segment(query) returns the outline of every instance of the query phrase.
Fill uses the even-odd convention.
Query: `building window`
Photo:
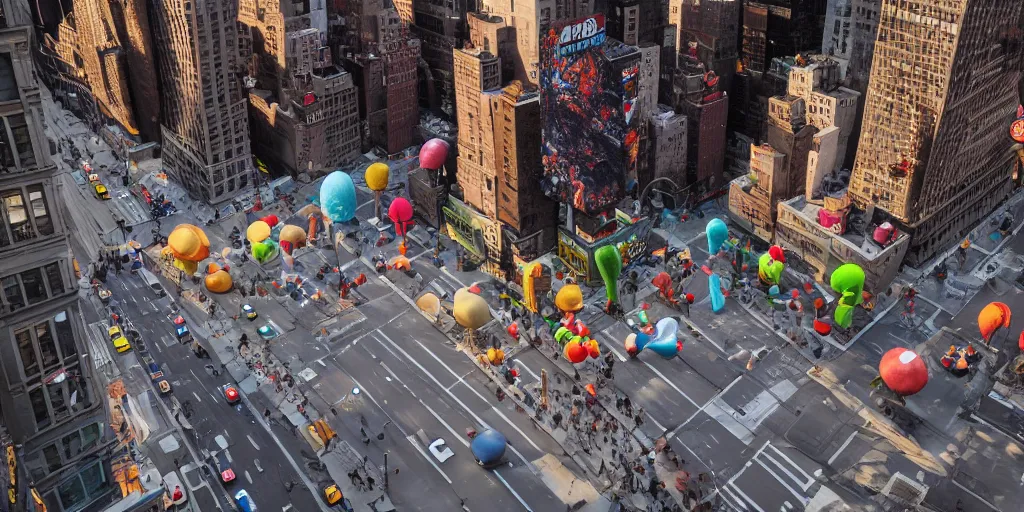
[[[44,369],[48,371],[62,361],[61,360],[49,321],[35,326],[36,339],[39,346],[41,356]]]
[[[39,267],[25,271],[20,274],[21,280],[28,303],[32,305],[45,301],[48,297],[42,273]]]
[[[18,348],[20,354],[23,372],[28,379],[40,373],[40,367],[39,363],[32,340],[30,330],[26,329],[15,334],[15,338],[17,342]]]
[[[20,168],[25,168],[34,167],[36,163],[31,137],[25,114],[18,114],[5,118],[14,142],[14,146],[20,161]]]
[[[102,461],[98,461],[80,472],[59,485],[57,491],[63,510],[79,510],[103,493],[107,483]]]
[[[30,392],[30,399],[33,411],[37,429],[40,430],[49,426],[51,422],[48,408],[47,407],[45,396],[42,388],[36,388]]]
[[[77,349],[75,341],[73,329],[67,312],[63,311],[54,316],[54,329],[62,356],[66,359],[77,355]]]
[[[40,235],[45,236],[53,234],[54,230],[52,220],[49,214],[43,185],[38,184],[27,187],[33,218],[35,222],[36,230]],[[22,159],[23,166],[26,160]]]
[[[24,297],[21,291],[19,282],[16,275],[12,275],[4,278],[2,282],[6,302],[12,312],[25,306]]]
[[[10,53],[4,53],[0,55],[0,102],[19,100],[20,97],[12,60]]]
[[[31,226],[25,206],[23,194],[21,190],[15,189],[3,191],[0,195],[2,199],[3,213],[6,222],[10,227],[13,237],[13,241],[16,243],[33,238],[36,236]]]

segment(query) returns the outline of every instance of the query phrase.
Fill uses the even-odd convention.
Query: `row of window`
[[[42,236],[47,236],[54,233],[54,224],[48,208],[46,193],[42,184],[35,184],[24,187],[8,189],[0,191],[0,234],[0,248],[16,244]]]
[[[13,312],[28,306],[35,305],[64,294],[66,290],[64,277],[60,262],[53,262],[42,267],[38,267],[26,270],[20,273],[4,276],[0,281],[0,286],[3,290],[3,307],[0,311],[7,312]]]
[[[68,465],[72,464],[80,455],[93,449],[101,439],[104,427],[103,423],[94,423],[70,433],[37,451],[27,455],[23,461],[32,479],[38,481]]]
[[[67,480],[58,485],[54,490],[43,496],[48,510],[56,512],[62,511],[66,512],[82,510],[86,506],[111,491],[111,487],[108,485],[106,471],[102,461],[97,461]]]

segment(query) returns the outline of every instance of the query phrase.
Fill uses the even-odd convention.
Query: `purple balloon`
[[[434,138],[423,144],[419,153],[420,167],[425,169],[436,170],[441,168],[444,164],[447,158],[449,149],[449,144],[445,141],[438,138]]]

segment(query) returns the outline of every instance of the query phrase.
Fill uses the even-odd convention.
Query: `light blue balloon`
[[[709,254],[713,256],[720,251],[724,243],[728,238],[729,233],[726,223],[718,218],[710,220],[706,227],[706,234],[708,245]]]
[[[676,340],[679,325],[677,320],[671,317],[667,317],[658,321],[655,327],[655,331],[654,340],[650,343],[657,343],[669,340],[674,344]]]
[[[721,280],[718,274],[711,274],[709,277],[709,295],[711,300],[712,310],[717,313],[723,309],[725,305],[725,297],[721,289]]]
[[[353,218],[357,207],[356,192],[354,184],[350,176],[342,171],[335,171],[325,178],[320,189],[320,202],[323,213],[334,222],[345,222]]]

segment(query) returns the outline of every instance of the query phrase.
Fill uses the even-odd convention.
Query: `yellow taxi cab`
[[[344,498],[343,494],[337,485],[332,483],[324,488],[324,496],[326,500],[328,505],[333,506],[339,504]]]
[[[104,200],[109,200],[110,198],[109,192],[105,186],[101,183],[96,183],[94,186],[94,192],[97,198]]]
[[[108,334],[111,342],[118,353],[123,353],[128,351],[132,348],[129,342],[122,332],[120,327],[116,326],[108,328]]]

